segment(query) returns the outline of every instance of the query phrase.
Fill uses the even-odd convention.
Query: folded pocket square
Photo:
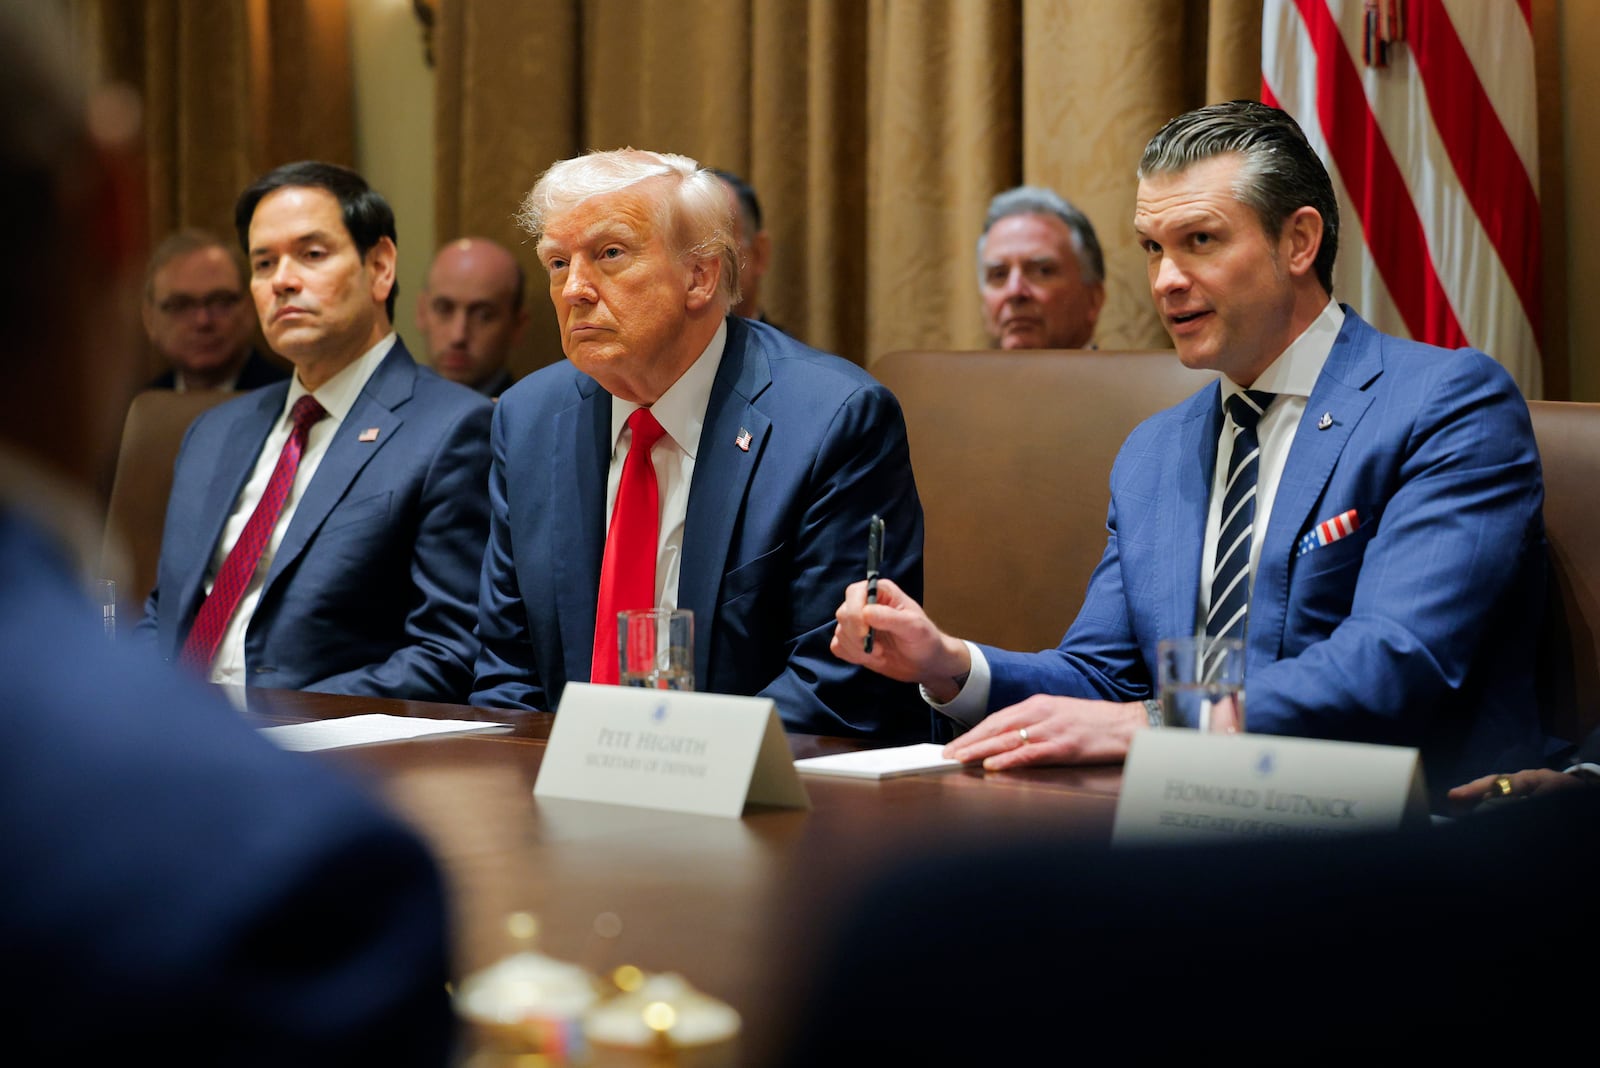
[[[1303,536],[1297,544],[1295,556],[1299,557],[1315,549],[1339,540],[1355,532],[1359,525],[1357,509],[1351,509],[1341,514],[1318,523],[1312,530]]]

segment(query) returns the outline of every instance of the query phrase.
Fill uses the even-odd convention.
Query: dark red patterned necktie
[[[315,398],[307,393],[296,402],[290,414],[292,429],[274,468],[262,497],[218,573],[210,593],[202,604],[183,648],[181,662],[203,673],[208,670],[227,625],[258,566],[292,487],[311,426],[328,414]]]
[[[647,609],[654,606],[659,523],[659,490],[650,452],[665,432],[648,409],[638,408],[627,420],[633,436],[624,464],[606,541],[598,597],[591,674],[591,682],[613,684],[619,683],[619,661],[617,631],[618,613],[632,609]]]

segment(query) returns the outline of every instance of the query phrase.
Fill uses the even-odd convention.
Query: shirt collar
[[[1263,372],[1249,388],[1254,391],[1263,391],[1278,395],[1290,395],[1308,398],[1330,354],[1344,321],[1344,310],[1331,297],[1324,308],[1305,330]],[[1221,380],[1221,400],[1225,408],[1227,400],[1244,389],[1225,376]]]
[[[392,331],[364,354],[330,378],[315,391],[309,391],[304,388],[297,373],[292,377],[283,412],[286,419],[299,397],[312,393],[334,423],[343,422],[370,378],[395,345],[398,335]]]
[[[724,319],[706,347],[695,361],[649,409],[667,434],[691,459],[695,459],[713,384],[725,350],[728,322]],[[613,456],[629,417],[640,405],[612,397],[612,452]]]

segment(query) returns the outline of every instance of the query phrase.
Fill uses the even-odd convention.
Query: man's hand
[[[867,581],[858,581],[847,587],[845,600],[836,611],[837,626],[830,645],[833,654],[843,660],[863,666],[894,679],[922,684],[934,699],[942,703],[954,699],[972,665],[965,643],[942,633],[928,617],[919,604],[886,577],[878,580],[876,604],[867,604]],[[864,643],[869,627],[875,633],[872,653],[864,652]]]
[[[1547,769],[1530,769],[1502,775],[1488,775],[1451,789],[1447,795],[1450,802],[1457,807],[1470,809],[1483,801],[1540,796],[1586,785],[1586,780],[1578,776]],[[1510,787],[1509,793],[1501,789],[1499,782],[1503,777]]]
[[[1125,759],[1134,734],[1148,725],[1142,702],[1120,703],[1057,696],[1037,695],[990,715],[970,731],[950,743],[944,750],[945,757],[966,762],[982,761],[985,770],[997,770],[1034,765],[1115,763]]]

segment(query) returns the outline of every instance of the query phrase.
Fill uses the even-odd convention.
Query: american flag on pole
[[[1263,31],[1263,100],[1293,114],[1327,166],[1339,197],[1342,227],[1334,293],[1386,332],[1449,347],[1468,345],[1484,350],[1505,366],[1528,397],[1540,397],[1540,222],[1537,127],[1531,0],[1265,0]]]

